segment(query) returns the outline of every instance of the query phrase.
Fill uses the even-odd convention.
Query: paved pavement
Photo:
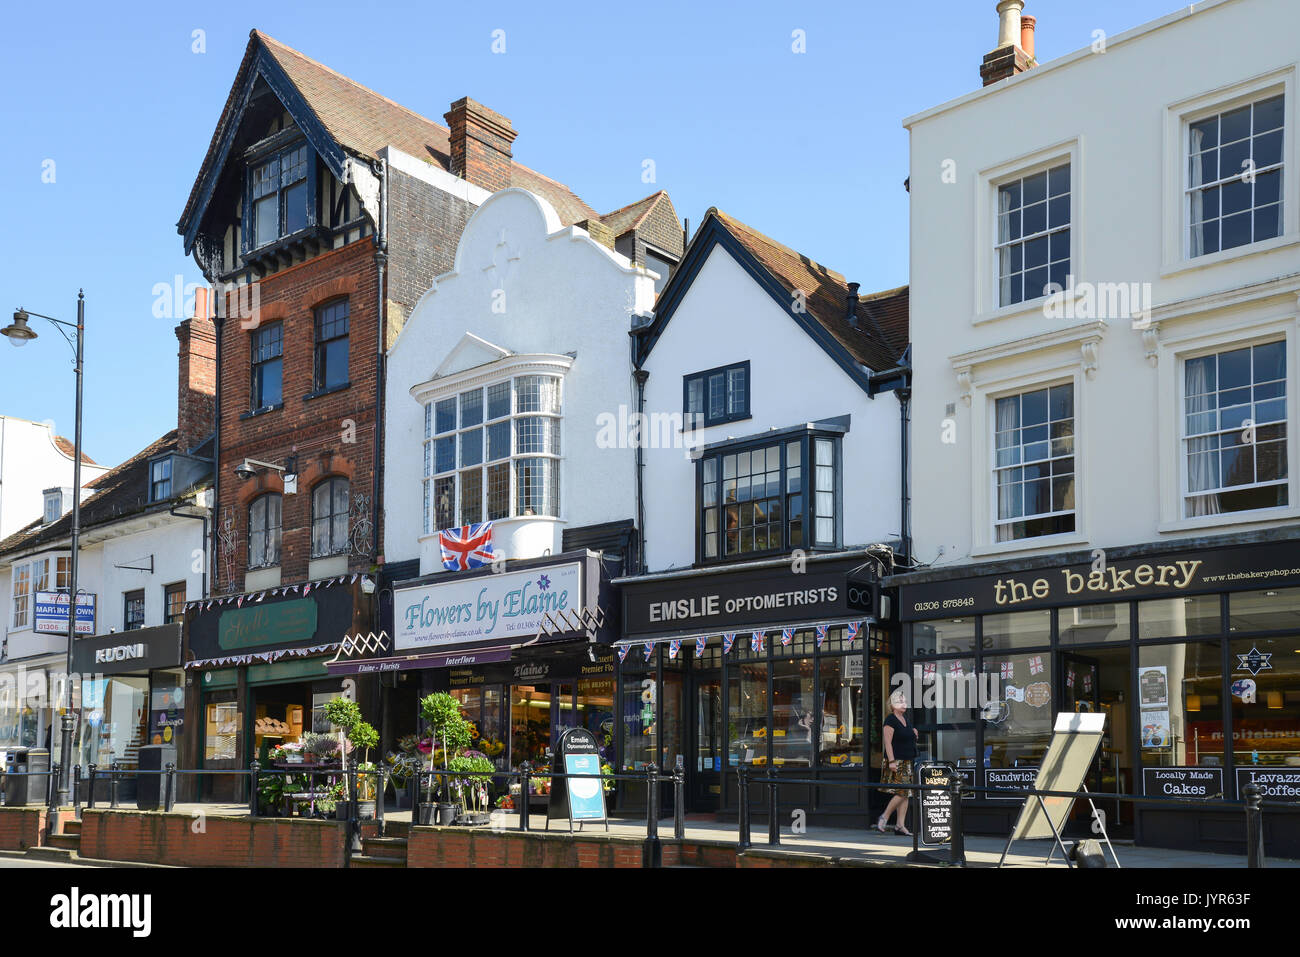
[[[809,853],[881,864],[901,863],[912,848],[911,838],[864,829],[813,826],[801,835],[782,830],[780,848],[784,851]],[[1113,847],[1121,867],[1142,868],[1222,869],[1246,867],[1245,857],[1116,843]],[[971,866],[996,866],[1005,845],[1005,838],[970,836],[965,837],[966,859]],[[1018,842],[1007,857],[1006,867],[1042,867],[1054,842],[1047,841]],[[686,835],[688,839],[737,842],[736,823],[687,820]],[[248,815],[246,804],[205,805],[177,804],[175,812],[230,816]],[[645,836],[644,820],[610,822],[609,834],[640,838]],[[493,811],[490,825],[493,829],[518,830],[518,814]],[[751,838],[755,848],[768,848],[766,817],[754,821]],[[1269,868],[1300,868],[1300,861],[1267,858]],[[386,820],[411,822],[411,811],[385,810]],[[673,835],[671,818],[661,821],[660,838],[669,838]],[[529,821],[534,830],[545,830],[545,816],[535,814]],[[947,847],[930,850],[931,854],[946,860]],[[567,831],[567,823],[552,821],[551,830]],[[1048,866],[1065,867],[1058,851]],[[600,825],[587,825],[587,832],[606,833]]]
[[[35,860],[22,855],[0,854],[0,869],[19,868],[87,868],[97,866],[83,863],[43,860]]]

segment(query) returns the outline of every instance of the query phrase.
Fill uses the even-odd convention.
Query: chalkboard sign
[[[569,822],[606,821],[603,782],[599,777],[580,777],[570,778],[554,777],[552,783],[547,816],[548,820],[568,818]],[[552,770],[571,775],[598,775],[602,772],[599,747],[593,734],[584,728],[568,729],[561,735],[553,759]]]
[[[939,787],[945,790],[920,790],[920,817],[919,838],[920,846],[935,847],[949,843],[952,838],[953,806],[952,794],[949,790],[956,776],[956,769],[951,764],[935,762],[918,765],[916,783],[923,787]]]

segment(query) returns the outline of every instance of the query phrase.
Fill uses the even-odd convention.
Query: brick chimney
[[[1025,0],[1001,0],[997,4],[999,19],[998,48],[984,56],[980,69],[983,85],[987,86],[1026,71],[1034,65],[1033,52],[1033,43],[1035,20],[1031,17],[1021,17]],[[1023,45],[1027,42],[1029,46],[1027,51]]]
[[[594,241],[612,250],[615,249],[616,238],[610,228],[598,219],[585,219],[574,224],[588,233]]]
[[[195,316],[182,322],[175,330],[179,345],[178,358],[178,412],[177,416],[178,446],[184,452],[197,446],[214,431],[216,380],[216,340],[215,327],[211,317],[211,302],[208,289],[200,289],[196,295]]]
[[[509,119],[469,98],[465,97],[452,103],[449,111],[444,115],[450,131],[450,172],[481,188],[494,192],[511,186],[512,155],[511,146],[516,134]]]

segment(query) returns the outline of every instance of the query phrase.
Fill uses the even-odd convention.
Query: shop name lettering
[[[120,646],[96,650],[94,654],[95,663],[104,663],[145,657],[146,652],[144,643],[136,643],[136,644]]]
[[[406,629],[426,628],[435,625],[446,625],[489,621],[488,631],[495,629],[498,620],[538,615],[565,610],[568,606],[568,589],[553,592],[529,591],[537,585],[531,580],[520,587],[509,591],[501,599],[492,600],[485,597],[490,589],[482,588],[475,602],[460,602],[447,605],[430,605],[430,595],[425,595],[418,605],[411,605],[405,610]]]
[[[838,598],[838,588],[831,586],[821,588],[747,596],[728,599],[724,605],[719,595],[709,595],[692,598],[649,603],[648,612],[650,622],[660,622],[717,616],[725,611],[728,615],[743,611],[752,611],[825,602],[835,602]]]
[[[1179,560],[1171,564],[1142,564],[1130,569],[1122,569],[1112,566],[1094,569],[1087,573],[1061,569],[1062,581],[1066,595],[1072,596],[1088,593],[1120,594],[1136,588],[1166,587],[1181,590],[1190,586],[1203,562],[1199,560]],[[999,606],[1012,606],[1028,601],[1049,599],[1052,595],[1051,580],[1040,576],[1029,583],[1011,578],[997,580],[993,585],[994,601]],[[950,599],[916,602],[913,611],[920,612],[956,609],[977,604],[974,596]]]

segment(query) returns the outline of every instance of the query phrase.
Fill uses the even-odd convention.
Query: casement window
[[[317,558],[340,554],[346,554],[349,550],[348,524],[349,514],[349,483],[347,479],[335,477],[323,481],[314,487],[312,498],[312,557]]]
[[[62,516],[62,490],[57,490],[45,493],[44,500],[45,507],[44,509],[43,524],[47,525],[52,523]]]
[[[124,593],[124,606],[123,627],[124,631],[138,630],[144,627],[145,617],[145,594],[143,589]]]
[[[689,428],[700,428],[733,421],[750,417],[750,388],[749,381],[750,365],[748,361],[683,377],[685,425]]]
[[[172,481],[172,461],[170,456],[150,462],[150,500],[154,502],[167,500],[171,497]]]
[[[431,401],[425,406],[424,435],[424,529],[429,532],[492,520],[526,516],[559,517],[561,381],[557,376],[527,374]]]
[[[1283,230],[1283,191],[1284,95],[1276,95],[1188,123],[1187,128],[1187,173],[1185,205],[1188,241],[1187,255],[1191,258],[1279,237]]]
[[[282,403],[283,324],[277,322],[258,329],[252,334],[252,410],[268,409]]]
[[[1001,542],[1072,532],[1076,529],[1075,478],[1076,472],[1074,384],[1066,383],[995,399],[995,462],[993,473],[996,503],[995,540]]]
[[[1184,360],[1184,518],[1288,505],[1287,402],[1286,341],[1275,341]]]
[[[314,389],[320,391],[342,387],[349,383],[349,304],[347,299],[341,299],[325,304],[315,310],[315,334]]]
[[[313,154],[307,144],[298,144],[250,167],[248,175],[247,213],[244,224],[246,251],[254,250],[304,229],[316,220],[313,200],[315,175]]]
[[[254,500],[249,509],[248,558],[248,568],[255,569],[278,565],[280,560],[282,495],[275,493],[267,493]]]
[[[1071,164],[1066,163],[1002,183],[997,188],[997,238],[995,249],[998,285],[998,307],[1031,301],[1049,295],[1049,284],[1065,289],[1071,269]]]
[[[33,587],[32,576],[33,564],[22,564],[13,566],[12,577],[12,602],[13,606],[12,625],[14,629],[26,628],[30,626],[30,612]]]
[[[697,465],[698,510],[697,521],[700,561],[716,562],[783,552],[795,548],[836,548],[840,538],[840,438],[810,432],[802,436],[704,453]]]
[[[186,592],[186,582],[178,582],[164,586],[164,623],[174,623],[183,621]]]
[[[70,557],[58,557],[56,560],[56,577],[55,590],[66,592],[70,586],[70,578],[71,558]]]

